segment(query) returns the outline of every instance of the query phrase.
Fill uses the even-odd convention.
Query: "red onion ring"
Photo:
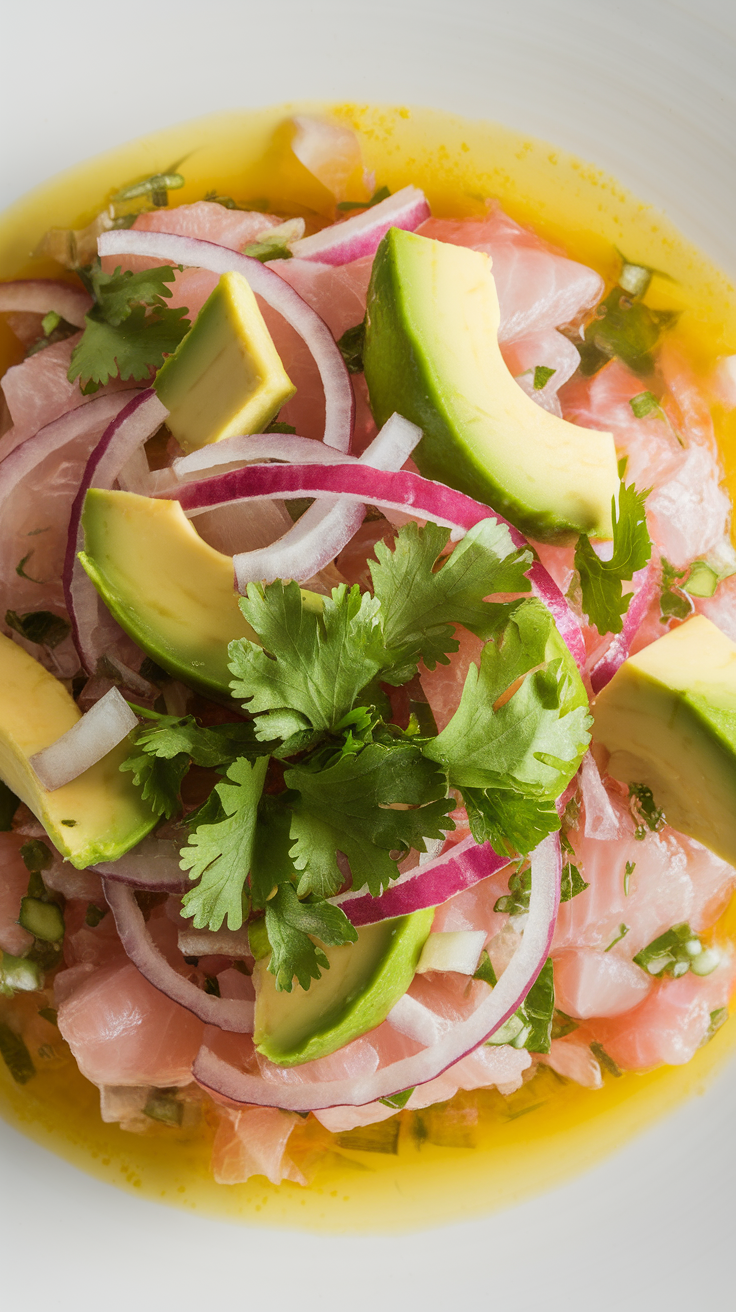
[[[153,942],[136,899],[134,890],[122,883],[105,878],[102,883],[105,897],[114,917],[119,937],[128,956],[142,974],[154,987],[208,1024],[232,1033],[253,1033],[254,1003],[241,1000],[221,998],[206,993],[195,984],[177,972],[168,962]]]
[[[385,233],[392,227],[413,231],[431,215],[430,207],[423,192],[413,186],[407,186],[376,205],[351,218],[330,226],[311,236],[298,240],[291,244],[292,255],[298,258],[333,265],[342,265],[375,253]]]
[[[187,874],[181,869],[179,844],[172,840],[159,838],[150,835],[133,849],[115,861],[96,864],[90,868],[109,881],[126,885],[135,889],[183,893],[191,886]]]
[[[340,907],[354,926],[359,927],[408,914],[432,906],[439,906],[457,894],[499,871],[509,864],[509,858],[497,854],[488,842],[479,846],[471,835],[433,859],[402,874],[377,898],[361,890],[347,892],[330,899],[331,903]]]
[[[65,596],[75,644],[82,664],[91,675],[95,673],[99,658],[105,653],[94,637],[102,615],[109,627],[113,623],[95,589],[78,561],[78,554],[84,547],[84,537],[81,520],[86,491],[92,487],[111,489],[120,471],[132,455],[163,423],[168,413],[151,388],[137,393],[126,403],[117,397],[101,398],[119,401],[116,414],[89,458],[71,513],[63,575]],[[84,412],[92,408],[94,401],[79,409]]]
[[[53,311],[68,323],[80,328],[85,327],[85,316],[92,305],[92,299],[82,287],[51,279],[21,279],[0,284],[0,312],[25,312],[43,315]]]
[[[333,497],[415,515],[449,527],[460,537],[485,518],[492,517],[507,527],[515,548],[529,545],[519,530],[489,507],[458,491],[409,471],[392,472],[363,466],[360,462],[335,465],[253,465],[165,491],[162,495],[178,500],[187,514],[244,499],[293,499],[301,497]],[[539,560],[535,559],[527,572],[534,591],[552,613],[560,633],[580,668],[584,666],[586,653],[580,626],[566,599]]]
[[[353,430],[354,399],[351,381],[341,354],[326,324],[306,302],[275,272],[256,260],[214,243],[171,234],[131,230],[114,230],[101,235],[98,242],[100,256],[136,255],[156,259],[171,260],[174,264],[204,268],[215,273],[237,272],[246,278],[253,291],[282,316],[305,341],[317,365],[325,395],[325,420],[324,443],[345,452],[349,450]]]
[[[47,747],[30,758],[30,764],[45,789],[53,791],[71,782],[98,762],[123,741],[138,724],[136,716],[118,689],[113,687],[98,700],[73,726]]]
[[[594,694],[598,693],[605,687],[628,657],[632,643],[644,619],[657,590],[657,579],[655,566],[651,562],[633,576],[635,591],[624,618],[621,632],[614,637],[604,655],[593,668],[590,675],[590,681]]]
[[[545,964],[552,942],[560,893],[561,851],[557,834],[546,837],[531,857],[532,887],[528,918],[520,946],[494,989],[490,990],[470,1016],[450,1026],[431,1046],[367,1075],[333,1081],[276,1084],[258,1076],[247,1074],[218,1056],[204,1043],[195,1061],[192,1073],[200,1085],[235,1102],[279,1107],[304,1113],[333,1106],[360,1106],[430,1081],[489,1039],[519,1007]]]

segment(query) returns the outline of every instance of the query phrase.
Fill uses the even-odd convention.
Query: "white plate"
[[[270,7],[262,0],[134,0],[112,7],[81,0],[39,0],[4,11],[0,207],[67,164],[157,127],[218,109],[309,97],[426,104],[505,122],[592,160],[659,207],[726,269],[736,272],[736,8],[726,0],[524,0],[280,0]],[[239,1228],[161,1209],[91,1180],[0,1124],[0,1297],[3,1306],[36,1309],[187,1309],[222,1303],[252,1308],[260,1300],[307,1309],[488,1307],[561,1310],[661,1307],[676,1312],[702,1301],[732,1305],[735,1064],[710,1089],[583,1178],[497,1216],[410,1237],[343,1239]]]

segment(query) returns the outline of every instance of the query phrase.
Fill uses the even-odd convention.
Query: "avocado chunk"
[[[0,777],[35,814],[58,851],[76,867],[82,869],[97,862],[115,860],[137,844],[158,822],[127,774],[121,773],[119,768],[129,749],[125,740],[76,779],[54,791],[45,790],[29,763],[32,756],[57,740],[81,718],[81,713],[64,685],[6,636],[0,634]]]
[[[231,436],[262,431],[296,390],[285,371],[248,282],[240,273],[224,273],[176,351],[161,366],[154,384],[160,399],[169,411],[168,427],[187,453]]]
[[[81,563],[112,615],[135,642],[171,675],[211,696],[230,697],[231,672],[228,667],[228,642],[244,637],[258,643],[258,637],[242,616],[235,590],[232,559],[211,547],[197,533],[177,501],[151,498],[121,491],[90,489],[86,495],[82,518],[86,550],[78,555]],[[322,598],[306,590],[302,592],[306,605],[320,610]]]
[[[423,429],[424,437],[412,455],[423,475],[441,481],[494,507],[523,531],[542,541],[563,541],[581,533],[600,538],[612,537],[611,507],[619,485],[613,436],[569,423],[541,408],[520,388],[506,366],[498,346],[499,306],[490,260],[483,253],[391,228],[378,247],[369,288],[363,361],[374,417],[380,426],[395,410]]]
[[[594,737],[611,752],[608,770],[613,777],[629,784],[637,783],[647,785],[670,825],[701,843],[732,864],[736,864],[736,645],[704,616],[694,617],[626,660],[595,701]]]
[[[280,1066],[292,1066],[326,1056],[382,1023],[412,982],[422,949],[431,929],[435,908],[428,909],[359,929],[357,942],[323,948],[331,965],[318,980],[313,980],[307,991],[295,986],[290,993],[277,991],[274,976],[267,971],[268,956],[256,961],[253,976],[256,992],[254,1040],[258,1051]]]

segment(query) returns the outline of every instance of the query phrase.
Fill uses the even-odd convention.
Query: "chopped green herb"
[[[632,411],[635,417],[640,419],[648,416],[653,413],[662,414],[660,403],[651,391],[643,391],[630,399],[629,403]]]
[[[26,1083],[36,1074],[36,1070],[27,1047],[21,1036],[17,1034],[4,1022],[0,1022],[0,1054],[15,1082],[22,1085]]]
[[[245,245],[244,254],[263,263],[274,260],[288,259],[292,258],[292,252],[282,233],[278,233],[271,237],[266,233],[261,239]]]
[[[584,880],[578,867],[568,860],[562,866],[560,903],[566,902],[583,892],[589,887],[589,883]]]
[[[618,933],[604,950],[605,952],[609,951],[629,933],[629,926],[621,922]]]
[[[42,585],[44,581],[31,577],[25,570],[25,566],[32,557],[35,552],[32,550],[25,555],[15,567],[15,571],[18,576],[26,580],[37,584]]]
[[[96,928],[102,921],[107,914],[107,908],[101,908],[93,903],[89,903],[86,910],[85,921],[86,925],[92,928]]]
[[[636,867],[636,863],[634,862],[627,861],[625,867],[624,879],[623,883],[625,896],[628,896],[630,891],[630,879]]]
[[[398,1093],[378,1100],[385,1105],[399,1110],[403,1108],[406,1104],[414,1091],[414,1088],[410,1088]]]
[[[623,595],[622,581],[632,579],[635,572],[648,563],[652,547],[647,527],[644,503],[649,491],[638,492],[633,484],[627,485],[621,482],[618,509],[613,509],[613,552],[609,560],[603,560],[596,554],[588,535],[580,535],[575,550],[575,565],[580,577],[583,609],[601,634],[621,632],[622,618],[628,609],[632,594]]]
[[[19,614],[11,609],[5,613],[5,623],[28,641],[53,649],[61,643],[69,634],[71,627],[67,620],[46,610],[34,611]]]
[[[494,905],[494,912],[515,916],[528,913],[531,895],[531,869],[527,867],[511,875],[508,882],[509,893],[499,898]]]
[[[38,873],[49,867],[53,861],[52,852],[46,843],[38,839],[30,839],[21,846],[20,854],[28,871],[32,873]]]
[[[387,186],[382,186],[373,195],[369,201],[346,201],[338,202],[336,206],[337,211],[342,212],[346,212],[369,209],[389,197],[392,194]]]
[[[346,330],[338,340],[337,344],[349,373],[356,374],[363,372],[363,353],[365,334],[365,320]]]
[[[547,366],[539,365],[534,367],[533,384],[533,389],[538,391],[543,389],[551,377],[557,372],[555,368],[551,368]]]
[[[16,811],[21,801],[4,782],[0,779],[0,832],[10,832],[12,829],[12,822]]]
[[[687,973],[703,954],[703,947],[700,940],[687,923],[681,923],[664,932],[633,957],[633,961],[650,975],[660,978],[666,975],[676,978]],[[716,959],[711,968],[718,964]]]
[[[0,951],[0,995],[11,996],[16,992],[34,992],[40,990],[43,986],[43,980],[39,964],[28,956],[24,957],[16,957],[6,952]]]
[[[242,757],[229,767],[226,780],[216,785],[214,791],[222,807],[223,818],[215,823],[201,824],[189,837],[189,844],[181,852],[181,868],[190,871],[189,878],[200,882],[183,897],[183,914],[193,919],[194,927],[219,929],[226,918],[229,929],[241,928],[244,917],[245,883],[251,866],[256,818],[256,809],[263,787],[268,759],[262,758],[252,763]]]
[[[651,789],[646,785],[632,782],[629,786],[629,801],[631,813],[636,824],[634,836],[638,841],[642,841],[646,836],[647,832],[658,832],[665,823],[665,817],[662,809],[656,806]]]
[[[610,1074],[615,1077],[619,1077],[623,1074],[616,1062],[610,1056],[599,1042],[595,1041],[590,1044],[590,1049],[595,1058],[599,1061],[600,1065]]]
[[[678,582],[687,576],[687,569],[677,570],[663,557],[661,557],[662,580],[660,594],[660,623],[667,624],[672,618],[683,619],[687,618],[693,611],[693,604],[684,593]]]
[[[728,1018],[728,1007],[724,1006],[715,1010],[710,1013],[710,1020],[708,1028],[700,1046],[704,1046],[712,1040],[717,1032],[726,1022]]]
[[[531,1052],[548,1053],[550,1048],[554,1010],[554,985],[552,960],[548,958],[540,974],[515,1014],[487,1041],[492,1046],[508,1044],[518,1049],[525,1048]]]
[[[474,980],[480,980],[488,984],[493,988],[497,983],[497,977],[487,950],[483,949],[475,972],[473,976]]]
[[[652,374],[654,367],[654,350],[665,332],[675,324],[679,316],[676,312],[651,309],[643,304],[639,298],[644,292],[630,292],[619,283],[596,308],[585,329],[584,340],[576,342],[581,358],[580,369],[584,376],[592,376],[612,358],[618,357],[636,374],[643,377]]]
[[[79,378],[82,392],[88,396],[112,378],[147,380],[152,369],[158,369],[166,355],[173,353],[191,326],[186,309],[167,307],[164,299],[173,295],[166,285],[175,279],[175,270],[167,266],[136,273],[117,268],[113,274],[103,273],[98,260],[96,265],[88,266],[79,273],[96,302],[85,318],[85,330],[72,355],[68,376],[70,383]]]
[[[558,1009],[555,1009],[552,1023],[551,1034],[551,1039],[556,1039],[564,1037],[578,1029],[580,1022]]]

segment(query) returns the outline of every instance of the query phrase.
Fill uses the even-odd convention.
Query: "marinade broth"
[[[295,1127],[288,1150],[310,1181],[308,1188],[287,1182],[276,1188],[260,1177],[240,1186],[216,1186],[208,1168],[215,1121],[206,1113],[196,1131],[152,1125],[147,1135],[134,1135],[100,1121],[98,1091],[82,1077],[60,1038],[32,1054],[39,1074],[19,1087],[0,1061],[0,1112],[14,1127],[99,1179],[158,1201],[234,1221],[339,1232],[401,1230],[479,1215],[555,1185],[594,1162],[705,1086],[736,1047],[736,1018],[732,1018],[687,1066],[605,1077],[604,1089],[595,1092],[562,1080],[547,1067],[509,1098],[493,1090],[458,1094],[452,1102],[420,1112],[402,1112],[388,1122],[344,1135],[330,1135],[312,1118]],[[411,182],[424,189],[437,216],[482,215],[486,196],[496,197],[510,214],[614,282],[620,264],[616,250],[671,275],[672,283],[655,277],[646,299],[651,306],[684,311],[672,333],[699,373],[708,373],[719,355],[736,353],[736,292],[726,278],[661,216],[595,167],[508,129],[427,110],[350,105],[326,106],[312,102],[218,115],[148,136],[80,166],[34,190],[0,219],[0,277],[61,276],[58,264],[31,254],[48,226],[82,228],[94,218],[113,192],[128,181],[167,169],[182,156],[186,186],[169,194],[171,204],[192,203],[211,191],[278,212],[302,212],[313,229],[331,217],[331,197],[291,155],[284,120],[294,112],[328,113],[361,133],[366,165],[392,191]],[[715,420],[730,492],[736,493],[736,414],[716,409]],[[16,341],[0,318],[0,373],[21,358]],[[0,1014],[36,1008],[31,997],[0,1000]],[[736,906],[730,907],[718,930],[736,938]]]

